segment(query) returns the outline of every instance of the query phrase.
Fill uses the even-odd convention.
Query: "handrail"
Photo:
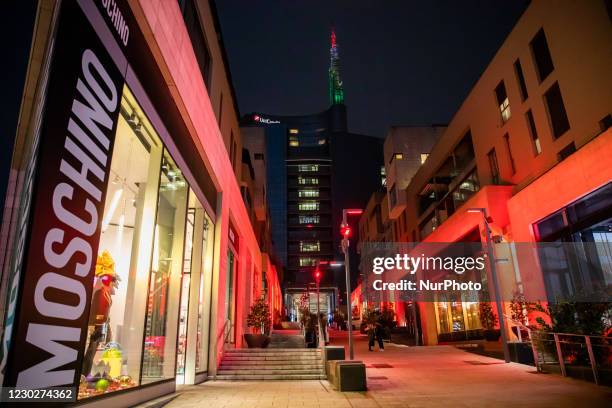
[[[594,382],[599,385],[599,375],[597,367],[597,363],[593,349],[591,339],[602,339],[612,341],[612,338],[604,336],[594,335],[589,335],[570,333],[566,333],[548,332],[539,330],[541,331],[530,331],[531,343],[535,353],[535,361],[536,367],[540,372],[539,361],[539,356],[536,345],[539,341],[540,347],[543,342],[554,342],[557,359],[562,376],[567,376],[566,363],[563,353],[562,344],[574,344],[586,346],[587,353],[593,376]],[[584,338],[584,342],[561,340],[559,336],[568,336],[580,338]],[[612,345],[608,343],[600,345],[612,347]],[[545,338],[552,336],[552,338]],[[544,357],[543,362],[545,363]]]
[[[231,326],[231,320],[227,319],[226,318],[223,328],[223,333],[222,331],[223,339],[223,348],[225,351],[227,344],[231,343],[230,342]]]
[[[318,324],[317,322],[318,330],[318,348],[323,349],[325,346],[325,334],[322,327],[320,319],[318,319]]]

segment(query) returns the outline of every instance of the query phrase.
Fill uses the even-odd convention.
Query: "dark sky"
[[[384,137],[389,125],[447,123],[504,40],[525,7],[526,0],[482,1],[350,0],[217,0],[217,6],[241,114],[257,111],[272,114],[306,114],[325,110],[328,105],[327,71],[329,64],[329,32],[332,23],[336,28],[350,131]]]

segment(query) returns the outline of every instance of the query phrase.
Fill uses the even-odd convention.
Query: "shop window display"
[[[157,217],[155,225],[153,251],[150,271],[145,323],[144,346],[142,368],[142,384],[175,377],[175,365],[179,300],[180,293],[181,273],[183,262],[183,245],[186,222],[188,187],[181,172],[166,150],[162,160],[160,178]]]
[[[132,294],[147,287],[136,275],[137,265],[142,256],[142,251],[147,259],[146,246],[141,246],[139,237],[146,236],[146,225],[151,223],[150,214],[154,214],[154,209],[147,211],[147,196],[155,197],[159,175],[159,158],[161,154],[161,143],[131,94],[126,87],[121,104],[121,111],[112,155],[111,170],[101,228],[99,251],[96,263],[86,349],[84,354],[78,398],[85,398],[139,385],[140,353],[141,345],[128,339],[142,337],[142,324],[134,326],[131,320],[133,305],[129,300]]]
[[[198,290],[198,307],[197,322],[196,345],[195,368],[195,372],[202,372],[208,370],[208,350],[209,328],[208,322],[210,317],[210,302],[212,286],[213,247],[214,231],[214,225],[206,213],[203,213],[203,232],[201,244],[202,257],[201,264],[202,272]]]

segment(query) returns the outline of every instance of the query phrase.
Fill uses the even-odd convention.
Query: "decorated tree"
[[[251,306],[251,310],[247,317],[247,325],[252,328],[255,334],[258,330],[260,334],[265,334],[269,329],[271,321],[271,315],[267,304],[264,298],[265,297],[261,297]]]

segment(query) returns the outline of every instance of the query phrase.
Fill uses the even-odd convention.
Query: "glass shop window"
[[[125,88],[121,103],[121,110],[116,133],[101,229],[101,235],[95,271],[86,346],[83,359],[78,396],[81,399],[133,387],[140,384],[140,373],[145,295],[147,284],[147,270],[149,266],[158,188],[162,145],[153,128],[139,107],[129,90]]]
[[[166,150],[162,159],[159,190],[157,216],[153,238],[154,241],[149,280],[148,296],[146,307],[144,345],[142,367],[142,383],[144,384],[164,379],[172,378],[176,375],[174,370],[177,341],[177,324],[179,303],[184,235],[185,236],[188,186],[181,172]]]
[[[201,245],[201,274],[199,286],[198,301],[197,326],[196,343],[196,356],[195,369],[196,373],[207,371],[208,367],[209,331],[209,325],[211,301],[213,256],[214,232],[214,225],[208,215],[202,210],[203,216],[203,231]],[[196,225],[198,220],[196,209]]]

